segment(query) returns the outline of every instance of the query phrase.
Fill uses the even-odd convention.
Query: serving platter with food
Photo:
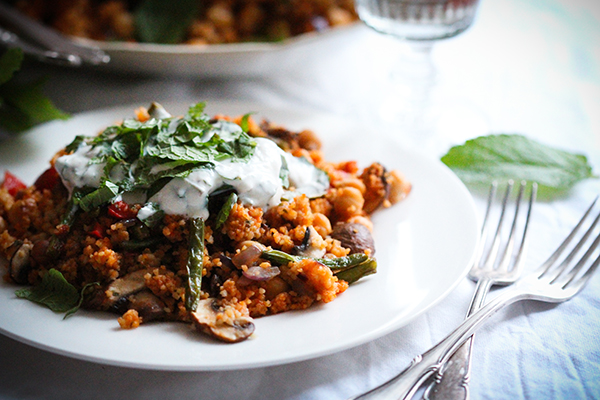
[[[64,35],[83,47],[98,48],[110,56],[111,62],[98,68],[128,73],[203,77],[226,76],[255,76],[275,72],[274,66],[291,65],[308,54],[301,49],[308,49],[311,55],[321,47],[346,36],[349,31],[359,25],[353,2],[345,0],[302,0],[283,2],[277,0],[257,1],[227,0],[165,2],[160,0],[114,0],[63,2],[57,7],[54,2],[21,0],[13,3],[14,10]]]
[[[6,278],[0,290],[0,330],[15,338],[59,353],[100,362],[147,368],[187,370],[226,369],[270,365],[328,354],[375,338],[403,325],[441,299],[465,275],[477,241],[477,223],[471,198],[462,184],[443,165],[408,151],[374,133],[365,138],[365,130],[346,120],[332,116],[249,105],[209,102],[186,107],[181,105],[140,107],[133,113],[122,108],[83,114],[70,121],[48,124],[0,148],[5,177],[1,192],[0,244],[6,265]],[[57,314],[37,304],[53,305]],[[48,146],[63,140],[67,147]],[[92,310],[114,311],[116,316]],[[121,123],[105,126],[125,116]]]

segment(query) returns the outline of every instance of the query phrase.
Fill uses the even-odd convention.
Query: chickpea
[[[265,18],[265,13],[263,9],[255,3],[250,3],[245,5],[239,13],[238,24],[241,34],[245,35],[250,36],[259,30],[260,26],[263,22]]]
[[[366,191],[366,187],[363,181],[357,178],[351,177],[348,177],[341,179],[333,183],[334,187],[338,188],[347,187],[352,187],[358,189],[363,195]]]
[[[216,3],[208,9],[206,14],[209,21],[211,21],[217,28],[222,29],[227,28],[233,26],[234,18],[230,8],[226,4],[222,3]]]
[[[314,132],[310,130],[304,130],[299,133],[298,139],[298,143],[301,148],[309,150],[319,150],[322,145],[320,139],[316,136]]]
[[[362,211],[364,200],[362,193],[357,189],[353,187],[345,187],[337,189],[336,197],[333,200],[334,209],[336,213],[341,219],[346,220],[355,215],[359,215]]]
[[[412,186],[406,179],[399,171],[393,170],[386,176],[386,180],[389,185],[389,190],[388,199],[391,204],[394,204],[402,200],[410,193]]]
[[[356,215],[358,216],[354,216],[349,219],[348,220],[349,223],[358,223],[364,226],[372,232],[374,227],[372,221],[368,218],[364,216],[362,216]]]
[[[324,238],[332,232],[332,228],[330,220],[323,214],[319,213],[313,213],[313,226],[319,235]]]

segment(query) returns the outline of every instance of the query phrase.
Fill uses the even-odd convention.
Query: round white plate
[[[105,42],[79,38],[74,39],[79,45],[99,47],[112,58],[109,63],[97,68],[133,74],[204,78],[227,77],[255,77],[271,75],[298,65],[305,65],[323,56],[322,50],[326,49],[330,52],[344,41],[350,44],[346,39],[349,34],[363,24],[357,22],[344,26],[336,27],[325,31],[305,33],[279,42],[256,42],[204,45],[172,45],[145,43],[115,42]]]
[[[315,306],[308,310],[257,318],[255,335],[247,341],[232,345],[216,342],[180,323],[150,323],[133,330],[120,330],[115,314],[81,311],[66,320],[46,308],[16,297],[17,286],[0,281],[0,332],[33,346],[76,358],[115,365],[164,370],[215,370],[257,367],[280,364],[322,356],[373,340],[403,326],[444,298],[467,273],[478,239],[478,222],[472,197],[456,176],[440,162],[405,150],[369,129],[360,127],[345,119],[311,112],[268,108],[253,104],[209,102],[208,113],[243,114],[251,111],[292,129],[313,129],[322,138],[327,158],[334,161],[357,160],[362,168],[378,160],[388,168],[401,170],[413,184],[413,190],[407,200],[373,215],[379,272],[356,283],[331,303]],[[124,117],[131,116],[136,105],[80,114],[67,121],[54,121],[16,138],[0,143],[0,173],[9,170],[30,184],[45,170],[52,155],[79,134],[91,135]],[[184,112],[188,104],[167,106],[175,114]]]

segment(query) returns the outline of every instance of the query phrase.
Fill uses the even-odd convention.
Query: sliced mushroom
[[[190,314],[197,329],[215,338],[228,343],[234,343],[242,341],[248,338],[255,331],[255,326],[251,317],[238,317],[233,319],[227,316],[227,310],[228,306],[220,306],[215,298],[208,298],[200,301],[196,310]]]
[[[321,247],[316,244],[316,240],[320,238],[320,236],[314,227],[310,226],[306,228],[304,237],[301,245],[294,247],[294,254],[304,257],[317,258],[323,257],[325,253],[325,249]]]
[[[334,228],[330,236],[340,241],[342,246],[350,249],[350,254],[357,253],[363,253],[367,250],[369,251],[371,256],[375,254],[375,247],[373,238],[368,228],[362,224],[358,223],[339,223],[334,226]]]
[[[16,241],[13,245],[16,249],[12,255],[9,264],[9,272],[10,276],[16,283],[23,284],[28,283],[28,274],[31,269],[31,259],[30,255],[33,248],[33,244],[29,242]]]
[[[143,270],[139,270],[128,274],[111,282],[107,289],[112,293],[108,300],[110,306],[120,299],[125,298],[146,288],[145,281],[145,275],[151,271],[148,268]]]
[[[127,305],[123,305],[128,309],[135,309],[144,322],[147,322],[161,317],[166,314],[164,302],[150,291],[148,290],[143,290],[128,297]]]

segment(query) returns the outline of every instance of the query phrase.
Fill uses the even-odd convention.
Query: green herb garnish
[[[578,182],[584,179],[595,177],[585,155],[571,153],[548,146],[521,135],[499,134],[479,137],[468,141],[463,145],[453,147],[440,159],[450,168],[467,184],[488,186],[493,181],[503,182],[511,179],[517,181],[524,180],[538,183],[539,187],[538,195],[542,198],[550,198],[565,193]]]
[[[166,117],[162,118],[152,118],[144,122],[133,119],[126,119],[121,125],[109,127],[97,137],[78,137],[66,147],[68,151],[76,151],[81,146],[92,146],[97,153],[89,162],[97,164],[104,163],[104,174],[101,186],[85,194],[78,203],[83,210],[94,209],[125,192],[138,191],[145,192],[149,197],[158,191],[173,178],[185,178],[194,170],[201,168],[213,168],[216,162],[230,159],[239,162],[247,162],[253,154],[256,142],[242,130],[240,126],[228,121],[212,121],[204,112],[204,103],[199,103],[190,107],[183,118]]]
[[[70,116],[57,109],[47,97],[43,94],[42,89],[46,79],[41,79],[30,82],[15,82],[15,75],[20,70],[24,56],[22,50],[18,48],[10,48],[0,56],[0,128],[13,132],[19,132],[24,131],[40,123],[58,119],[66,119]]]
[[[99,283],[92,283],[85,286],[80,292],[71,284],[65,279],[61,272],[55,269],[50,269],[43,277],[40,283],[36,286],[20,289],[15,292],[17,297],[24,298],[45,306],[56,312],[66,312],[64,319],[75,313],[81,306],[85,292],[89,287]]]

